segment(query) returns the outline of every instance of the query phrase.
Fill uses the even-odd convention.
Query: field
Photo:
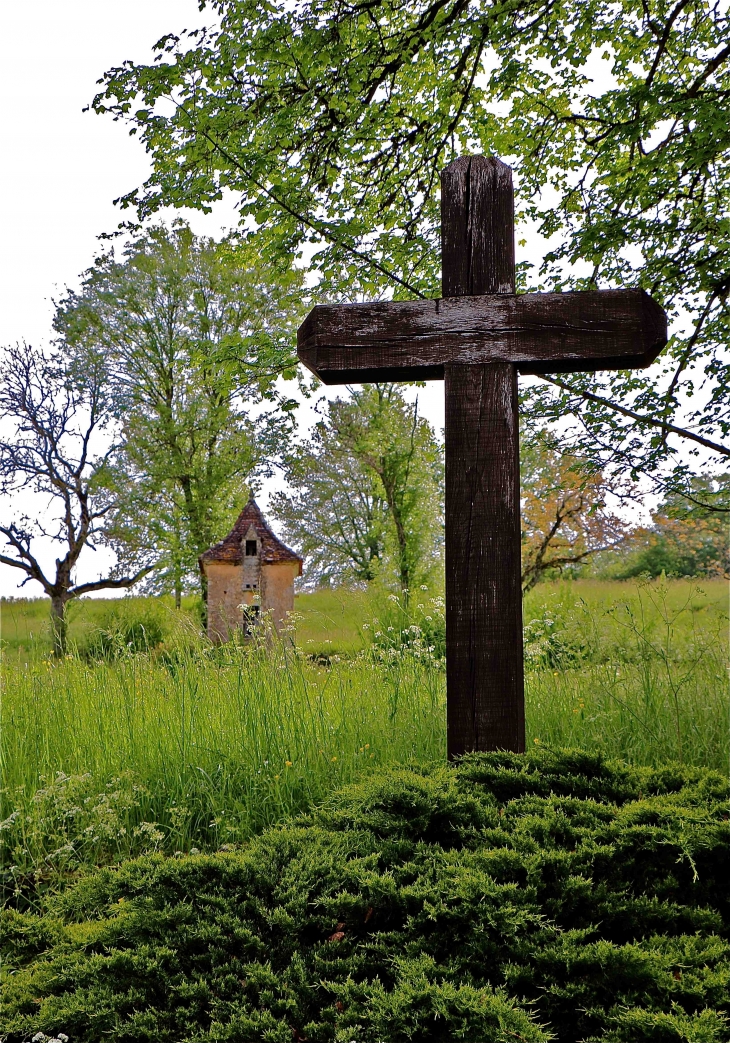
[[[33,891],[84,866],[107,863],[145,851],[213,850],[238,845],[271,824],[328,796],[336,787],[376,765],[425,763],[445,757],[444,668],[439,653],[443,622],[442,602],[425,592],[407,615],[393,597],[341,590],[299,595],[296,606],[296,641],[209,649],[198,633],[193,601],[176,614],[171,605],[150,599],[81,603],[72,609],[70,654],[60,663],[51,660],[45,601],[3,602],[3,783],[0,833],[6,886],[31,901]],[[727,590],[723,582],[666,581],[640,584],[578,581],[539,585],[525,603],[528,745],[582,748],[636,764],[657,765],[670,761],[728,771]],[[156,635],[151,651],[133,652],[139,633]]]
[[[296,612],[302,616],[299,628],[298,642],[303,648],[325,653],[352,653],[363,647],[362,623],[371,615],[372,601],[361,590],[321,590],[313,594],[296,595]],[[193,630],[198,627],[197,599],[188,597],[183,599],[181,613],[175,613],[172,598],[128,598],[111,600],[84,598],[70,604],[68,609],[70,651],[76,652],[85,647],[100,628],[107,628],[115,615],[133,616],[150,609],[155,617],[162,617],[165,630],[178,632],[187,625]],[[2,599],[0,611],[0,635],[5,661],[29,662],[49,657],[51,650],[48,599],[25,599]]]

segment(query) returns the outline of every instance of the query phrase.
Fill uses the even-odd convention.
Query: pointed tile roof
[[[223,562],[240,565],[243,559],[242,550],[242,542],[252,525],[260,542],[260,564],[272,564],[284,562],[297,562],[299,566],[299,575],[301,575],[303,559],[279,540],[269,527],[254,499],[251,495],[249,500],[239,516],[232,530],[224,539],[207,550],[200,556],[199,561],[202,569],[209,562]]]

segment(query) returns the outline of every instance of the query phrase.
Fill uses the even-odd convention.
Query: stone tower
[[[294,581],[302,572],[302,559],[280,541],[268,526],[252,495],[228,536],[202,554],[199,559],[200,567],[208,582],[208,636],[215,644],[228,640],[236,630],[250,634],[262,613],[269,613],[278,632],[294,604]]]

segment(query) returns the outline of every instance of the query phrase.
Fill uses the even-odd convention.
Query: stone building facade
[[[303,560],[277,538],[267,524],[252,496],[227,537],[203,553],[199,560],[201,570],[207,578],[208,590],[208,637],[215,643],[227,642],[236,631],[251,632],[263,613],[269,613],[278,632],[294,605],[294,581],[302,572]]]

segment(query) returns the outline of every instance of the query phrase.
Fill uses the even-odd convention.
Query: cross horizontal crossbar
[[[301,361],[326,384],[391,380],[443,379],[445,363],[478,364],[497,361],[510,361],[524,374],[568,372],[644,367],[653,362],[667,341],[666,314],[652,298],[641,290],[603,290],[584,292],[463,296],[426,301],[388,302],[314,307],[298,331],[298,354]]]

